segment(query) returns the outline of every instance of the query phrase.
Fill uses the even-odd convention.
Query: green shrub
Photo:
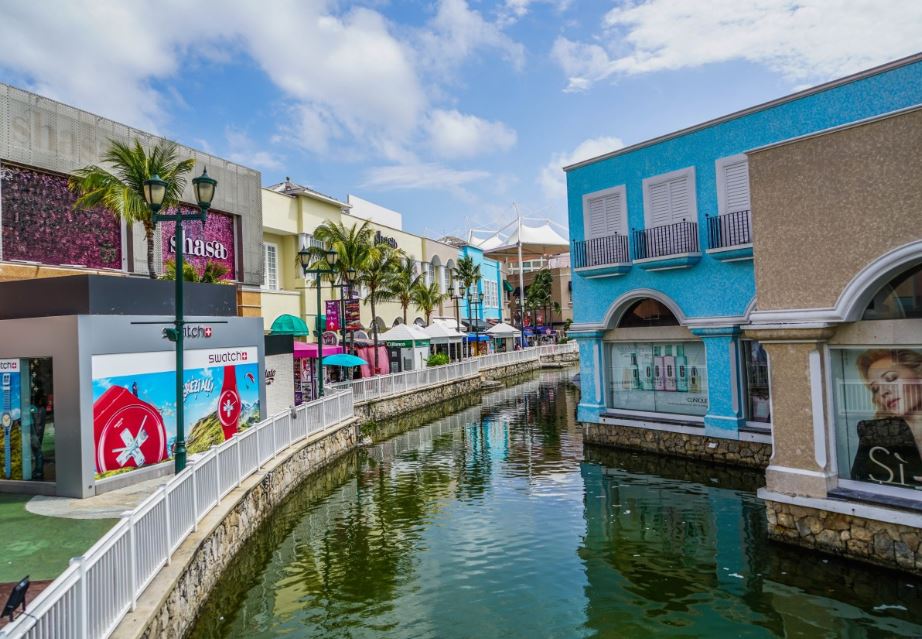
[[[431,367],[445,365],[449,363],[449,358],[447,354],[441,353],[436,353],[429,356],[427,360],[427,366]]]

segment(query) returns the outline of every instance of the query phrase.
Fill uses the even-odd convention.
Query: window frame
[[[277,243],[263,240],[263,257],[264,263],[262,289],[269,291],[281,291],[278,264],[279,266],[279,244]],[[275,253],[274,258],[275,282],[273,287],[269,281],[269,247],[273,248]]]
[[[680,169],[642,179],[644,215],[644,229],[658,228],[651,223],[652,207],[650,192],[651,188],[661,183],[671,181],[681,177],[687,177],[689,185],[689,217],[684,221],[698,223],[696,172],[694,165]],[[673,219],[670,223],[658,226],[666,226],[682,221]]]
[[[621,212],[621,228],[615,233],[626,236],[628,233],[628,217],[627,204],[626,185],[623,184],[589,193],[583,195],[582,199],[583,215],[583,240],[595,239],[595,237],[590,237],[589,214],[589,205],[591,201],[618,193],[620,194]],[[599,236],[600,237],[610,237],[609,235]]]

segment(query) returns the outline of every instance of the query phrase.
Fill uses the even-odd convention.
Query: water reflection
[[[922,583],[885,572],[836,561],[766,542],[763,509],[753,495],[760,475],[684,461],[584,447],[574,419],[576,392],[557,372],[484,396],[482,404],[434,421],[342,459],[286,500],[225,574],[195,628],[194,637],[441,637],[824,636],[922,635]]]

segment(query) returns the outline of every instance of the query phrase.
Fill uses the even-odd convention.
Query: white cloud
[[[281,170],[283,166],[282,159],[275,154],[265,150],[258,149],[255,143],[245,132],[233,127],[226,127],[225,132],[225,137],[227,141],[228,150],[226,154],[227,159],[243,165],[266,170]]]
[[[525,48],[504,34],[500,25],[489,22],[478,12],[470,9],[466,0],[441,0],[435,16],[420,35],[420,49],[426,67],[442,72],[450,72],[478,51],[482,49],[499,51],[516,69],[521,69],[525,62]]]
[[[559,207],[559,211],[566,212],[566,196],[567,192],[565,176],[562,167],[585,160],[622,148],[624,144],[622,140],[616,137],[600,137],[583,140],[572,152],[555,153],[540,172],[537,180],[545,196],[551,203],[554,208]]]
[[[577,42],[561,37],[553,44],[552,55],[568,76],[568,91],[584,90],[594,83],[614,75],[626,75],[687,68],[734,60],[744,60],[763,65],[794,81],[821,80],[844,75],[916,52],[922,39],[922,4],[916,0],[894,0],[887,2],[868,0],[714,0],[707,2],[685,2],[674,0],[644,0],[619,6],[607,12],[597,43]]]
[[[371,169],[366,175],[366,179],[363,186],[368,188],[391,189],[455,189],[471,182],[481,180],[489,176],[487,172],[479,170],[456,170],[437,163],[418,163],[384,166]]]
[[[447,158],[469,157],[491,151],[504,151],[514,146],[517,140],[516,132],[500,121],[491,122],[472,115],[466,115],[454,110],[434,110],[427,125],[427,129],[432,147],[439,156]]]
[[[540,4],[548,4],[553,6],[559,14],[565,11],[571,5],[571,0],[505,0],[505,2],[498,10],[500,24],[505,26],[514,23],[523,18],[529,13],[533,5]]]

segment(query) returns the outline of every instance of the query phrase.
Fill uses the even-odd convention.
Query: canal
[[[681,460],[584,446],[574,419],[578,391],[566,381],[571,373],[553,372],[484,396],[480,403],[348,455],[306,483],[278,508],[222,577],[192,632],[192,637],[424,637],[441,638],[468,637],[865,637],[922,636],[922,580],[769,542],[766,538],[763,507],[755,496],[760,474]]]

